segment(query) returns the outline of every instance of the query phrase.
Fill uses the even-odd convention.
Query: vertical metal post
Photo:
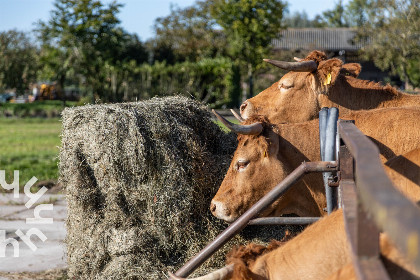
[[[334,161],[336,158],[336,145],[338,112],[337,108],[334,107],[329,109],[323,107],[319,113],[320,136],[321,154],[321,161]],[[337,206],[337,189],[329,187],[328,181],[332,174],[331,172],[324,172],[323,175],[325,190],[327,202],[327,211],[329,215]]]
[[[325,145],[325,161],[332,161],[336,160],[336,146],[335,148],[336,142],[337,127],[338,115],[338,108],[331,107],[328,112],[327,127]],[[329,178],[333,176],[331,172],[325,172],[323,174],[326,191],[327,201],[327,210],[329,215],[333,210],[337,208],[337,188],[333,188],[329,186],[328,181]]]
[[[320,151],[321,161],[324,161],[325,141],[326,130],[328,114],[328,107],[324,107],[320,110],[319,115],[319,127],[320,147]]]
[[[337,121],[337,129],[335,147],[335,158],[338,163],[340,159],[339,154],[341,146],[341,142],[339,133],[338,129],[338,125],[339,121]],[[341,202],[341,198],[342,200],[341,193],[342,195],[340,188],[337,188],[336,193],[337,197],[336,202],[337,200],[337,208],[341,208],[342,207]],[[337,172],[337,180],[340,180],[340,172]]]

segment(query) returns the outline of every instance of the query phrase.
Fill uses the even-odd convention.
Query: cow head
[[[279,150],[279,145],[280,137],[276,132],[276,127],[268,123],[267,118],[260,116],[255,116],[245,121],[243,127],[259,127],[252,132],[245,135],[235,129],[240,125],[234,127],[220,116],[218,116],[229,128],[238,133],[238,146],[226,175],[218,191],[212,201],[210,207],[211,212],[217,217],[231,223],[240,216],[273,188],[277,184],[289,174],[291,170],[281,157]],[[307,207],[299,207],[308,200],[308,191],[302,190],[302,187],[294,187],[289,190],[279,199],[270,206],[262,215],[265,216],[269,215],[294,214],[301,216],[313,214],[311,206]]]
[[[324,95],[328,95],[330,90],[338,80],[339,76],[349,75],[355,77],[360,73],[360,65],[355,63],[343,65],[342,61],[336,58],[328,59],[324,53],[317,51],[312,51],[306,58],[296,62],[286,62],[270,60],[265,61],[276,66],[291,71],[286,74],[269,88],[263,91],[254,97],[244,102],[241,106],[241,116],[246,119],[255,114],[267,116],[269,121],[273,123],[284,122],[302,122],[316,118],[321,107],[319,99]]]

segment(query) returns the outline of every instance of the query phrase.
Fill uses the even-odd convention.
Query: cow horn
[[[302,58],[294,57],[293,59],[298,62],[303,61],[303,59]]]
[[[220,280],[224,279],[233,272],[234,265],[232,264],[230,264],[220,269],[203,276],[197,278],[193,278],[189,279],[188,280]],[[170,272],[168,272],[170,279],[175,280],[186,280],[188,279],[183,278],[179,277]]]
[[[259,122],[248,125],[239,125],[231,123],[219,114],[213,109],[212,111],[221,122],[229,129],[234,132],[238,134],[251,135],[257,135],[261,133],[263,129],[263,125]]]
[[[232,109],[230,109],[230,110],[234,116],[238,121],[242,122],[245,120],[243,118]]]
[[[300,72],[312,72],[316,70],[317,68],[317,64],[315,61],[309,60],[311,61],[290,62],[280,61],[268,59],[264,59],[264,61],[282,69],[291,71]]]

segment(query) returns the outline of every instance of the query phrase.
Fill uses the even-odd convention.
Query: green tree
[[[131,34],[125,33],[124,35],[124,39],[121,46],[121,51],[120,49],[118,60],[128,62],[134,60],[137,64],[141,64],[147,62],[149,58],[149,54],[146,48],[146,47],[140,40],[136,34]]]
[[[189,61],[198,61],[206,57],[211,57],[222,56],[226,54],[226,42],[224,34],[215,29],[216,24],[210,13],[211,1],[197,1],[194,5],[184,8],[180,8],[175,6],[171,6],[171,12],[169,16],[157,18],[154,25],[154,29],[156,36],[149,44],[154,51],[154,60],[162,61],[166,60],[167,63],[172,64],[176,62]]]
[[[306,12],[305,11],[301,12],[297,11],[292,14],[285,14],[284,21],[285,26],[295,28],[297,28],[314,27],[314,21],[310,20]]]
[[[364,2],[366,21],[358,30],[358,36],[359,40],[363,40],[367,43],[363,50],[365,57],[373,60],[376,65],[383,70],[389,70],[398,75],[406,84],[406,86],[411,85],[416,87],[420,87],[420,66],[420,5],[418,0],[365,0]],[[353,0],[350,4],[357,1]]]
[[[373,12],[373,11],[370,7],[369,1],[370,2],[372,1],[368,0],[351,0],[345,7],[344,16],[349,26],[354,27],[363,27],[363,25],[367,22],[368,18],[369,17],[368,12]]]
[[[86,87],[92,95],[97,95],[105,99],[109,99],[103,87],[106,78],[99,73],[103,73],[102,69],[107,63],[112,65],[118,63],[127,40],[126,34],[119,25],[120,22],[117,16],[122,5],[114,1],[105,6],[99,0],[56,0],[50,18],[47,22],[38,21],[38,30],[42,43],[42,58],[45,64],[48,69],[47,73],[51,73],[51,79],[57,80],[60,84],[60,88],[64,88],[64,84],[70,72],[77,76],[83,77]]]
[[[3,91],[8,88],[12,88],[16,89],[17,93],[23,93],[29,86],[29,84],[36,81],[37,71],[39,66],[38,61],[38,50],[35,44],[31,43],[31,38],[23,32],[14,30],[4,32],[0,32],[0,91]]]
[[[326,26],[331,27],[346,27],[350,26],[345,15],[345,8],[342,2],[342,0],[339,0],[335,5],[335,7],[322,13],[322,17],[324,21]]]
[[[283,12],[286,6],[284,2],[277,0],[213,0],[210,7],[212,16],[223,29],[228,41],[230,54],[247,74],[248,84],[248,97],[253,96],[253,76],[255,71],[262,63],[262,59],[269,53],[271,40],[279,33],[282,28],[282,20]]]

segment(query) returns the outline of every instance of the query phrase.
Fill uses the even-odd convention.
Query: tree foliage
[[[344,15],[347,25],[351,27],[363,27],[367,22],[369,18],[369,13],[375,12],[368,6],[371,6],[369,2],[370,1],[362,0],[352,0],[345,6],[345,10]]]
[[[144,55],[135,53],[137,49],[142,49],[141,44],[137,38],[126,33],[120,26],[120,21],[117,16],[122,5],[114,1],[105,6],[98,0],[56,0],[48,22],[38,21],[38,30],[42,43],[42,59],[45,63],[44,73],[51,74],[51,79],[59,81],[62,87],[70,74],[83,78],[84,85],[93,93],[106,98],[106,93],[103,87],[105,77],[99,74],[106,63],[114,65],[131,58],[135,60],[140,61],[144,59]]]
[[[38,61],[38,50],[35,44],[32,43],[30,37],[26,33],[15,30],[11,30],[6,32],[0,32],[0,92],[2,92],[6,89],[16,89],[17,93],[22,93],[28,88],[30,83],[36,81],[37,71],[39,66]]]
[[[282,17],[286,4],[278,0],[213,0],[210,7],[211,15],[222,28],[228,42],[230,56],[247,70],[249,90],[248,97],[253,96],[253,86],[252,79],[255,71],[262,63],[263,59],[269,52],[272,38],[278,35],[283,26],[282,23]]]
[[[420,87],[420,18],[420,3],[416,0],[355,0],[351,2],[359,2],[363,4],[364,10],[363,15],[367,18],[363,25],[358,29],[359,40],[367,40],[367,43],[363,50],[366,58],[372,59],[377,66],[383,70],[391,70],[394,74],[398,74],[402,80],[416,87]]]
[[[352,0],[346,5],[344,5],[342,0],[335,3],[333,8],[329,10],[324,11],[321,15],[317,15],[313,21],[311,27],[361,27],[365,24],[368,19],[368,13],[371,12],[369,6],[371,1],[361,0]]]
[[[214,28],[216,24],[210,13],[211,1],[197,1],[194,5],[184,8],[180,8],[176,6],[171,6],[171,12],[169,16],[157,18],[154,25],[156,37],[149,42],[154,54],[154,60],[161,61],[166,60],[166,62],[171,64],[176,61],[180,62],[185,61],[198,61],[203,58],[210,57],[222,56],[226,54],[226,50],[225,35]],[[163,58],[163,54],[168,55],[168,59]]]
[[[284,25],[288,28],[300,28],[321,27],[325,27],[326,25],[325,21],[324,21],[320,15],[317,15],[314,19],[310,19],[305,11],[301,12],[297,11],[292,14],[287,13],[284,17]]]
[[[185,62],[169,65],[165,62],[156,62],[152,65],[147,64],[143,64],[139,66],[133,61],[117,66],[107,65],[104,69],[103,75],[109,77],[104,86],[110,90],[113,86],[116,96],[121,97],[121,101],[145,99],[155,96],[165,96],[177,94],[189,96],[208,104],[211,108],[238,104],[239,94],[238,69],[230,59],[226,58],[219,58],[211,59],[203,59],[198,62]]]
[[[335,5],[335,7],[322,13],[322,17],[325,21],[325,25],[329,27],[346,27],[350,26],[345,16],[345,8],[342,2],[342,0],[339,0]]]

